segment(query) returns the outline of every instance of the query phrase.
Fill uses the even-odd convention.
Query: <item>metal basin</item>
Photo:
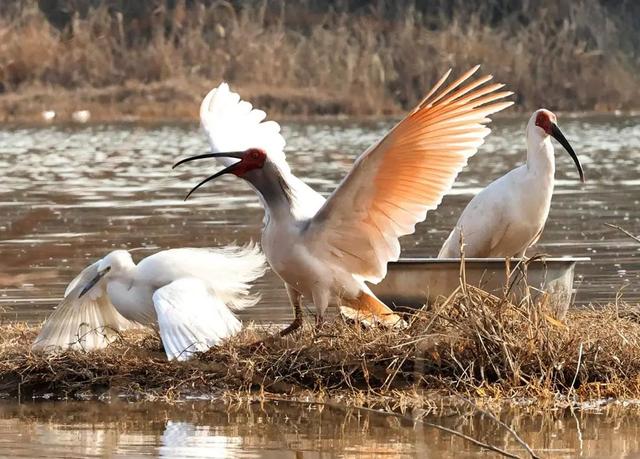
[[[520,301],[527,292],[527,287],[534,300],[540,299],[543,294],[547,294],[550,307],[558,318],[563,319],[574,295],[573,282],[576,262],[591,260],[587,258],[564,258],[555,258],[537,259],[529,262],[526,268],[519,258],[510,260],[511,271],[508,279],[505,258],[465,258],[465,272],[467,284],[473,285],[502,298],[507,290],[505,286],[510,286],[509,299],[515,302]],[[388,275],[377,285],[371,285],[372,290],[381,300],[390,305],[416,307],[432,303],[439,299],[448,297],[460,284],[460,259],[405,258],[388,264]]]

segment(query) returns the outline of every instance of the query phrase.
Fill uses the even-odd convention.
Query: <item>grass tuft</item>
[[[51,394],[56,397],[83,397],[104,394],[123,394],[130,397],[148,399],[173,399],[196,395],[237,397],[276,394],[289,397],[311,396],[356,400],[405,400],[407,404],[424,404],[433,395],[460,395],[476,399],[498,400],[523,398],[552,401],[584,401],[606,398],[640,398],[640,361],[637,357],[640,341],[640,325],[637,309],[616,303],[597,308],[570,310],[564,321],[555,320],[543,302],[512,304],[472,287],[465,287],[441,304],[417,311],[409,316],[410,326],[403,330],[367,328],[337,320],[317,331],[307,324],[300,333],[256,349],[250,345],[268,332],[253,324],[231,340],[185,363],[166,362],[159,339],[151,332],[129,332],[105,350],[86,353],[71,351],[44,355],[30,352],[30,345],[39,329],[18,323],[5,323],[0,328],[0,391],[12,397]]]

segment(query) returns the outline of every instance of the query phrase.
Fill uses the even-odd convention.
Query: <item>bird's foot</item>
[[[269,345],[276,341],[278,338],[284,337],[298,330],[302,325],[302,319],[297,318],[289,325],[284,329],[277,333],[269,336],[264,339],[256,341],[248,346],[249,350],[253,351],[257,351],[261,349],[265,349]]]
[[[302,319],[298,318],[296,318],[291,324],[284,329],[279,332],[279,336],[282,337],[286,336],[298,330],[302,325]]]

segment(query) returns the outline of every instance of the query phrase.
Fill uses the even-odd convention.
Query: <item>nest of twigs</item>
[[[254,324],[228,342],[184,363],[167,361],[154,331],[137,331],[125,334],[105,350],[90,352],[69,351],[50,354],[31,353],[30,346],[38,330],[23,324],[7,323],[0,326],[0,391],[10,396],[51,395],[55,397],[77,397],[117,394],[143,398],[173,398],[194,395],[218,396],[269,393],[296,395],[313,393],[334,396],[381,397],[438,393],[497,398],[518,397],[541,398],[575,397],[580,400],[607,397],[640,397],[640,323],[633,307],[617,304],[571,311],[562,322],[555,319],[544,303],[525,302],[513,304],[472,287],[461,288],[442,303],[407,314],[409,325],[406,329],[369,328],[337,319],[318,330],[309,325],[290,337],[274,340],[259,348],[251,345],[268,333]]]

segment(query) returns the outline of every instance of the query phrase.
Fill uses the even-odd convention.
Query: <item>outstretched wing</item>
[[[159,331],[168,360],[187,360],[196,352],[202,352],[219,343],[224,339],[234,335],[241,329],[241,323],[227,307],[208,287],[204,282],[196,278],[183,278],[157,290],[152,296],[158,319]]]
[[[231,91],[226,83],[222,83],[207,94],[201,104],[200,112],[201,124],[209,139],[212,152],[216,153],[234,151],[243,151],[250,148],[261,148],[266,152],[269,158],[281,171],[291,189],[293,211],[302,218],[310,218],[321,208],[325,200],[322,196],[291,173],[284,154],[285,141],[280,132],[280,125],[274,121],[264,121],[267,114],[263,111],[255,108],[248,102],[240,99],[238,94]],[[228,158],[216,158],[223,166],[228,166],[238,160]]]
[[[284,153],[285,141],[280,132],[280,125],[274,121],[264,121],[267,115],[264,111],[253,108],[252,104],[241,99],[237,93],[231,91],[227,83],[221,83],[218,87],[213,89],[206,95],[201,104],[200,111],[201,124],[208,137],[213,152],[238,151],[243,151],[250,148],[262,148],[272,161],[288,171]],[[237,160],[228,158],[218,158],[226,167]]]
[[[497,91],[504,86],[500,84],[483,85],[493,77],[487,76],[463,85],[477,70],[477,65],[438,93],[451,71],[445,74],[419,105],[380,141],[360,156],[349,173],[315,216],[306,230],[310,244],[322,244],[322,249],[353,274],[376,284],[386,275],[386,263],[398,259],[400,251],[399,236],[414,233],[416,223],[425,219],[428,211],[436,208],[469,158],[475,154],[490,130],[485,126],[490,120],[488,116],[510,106],[514,102],[497,102],[513,93]]]
[[[135,325],[120,315],[111,302],[106,292],[104,281],[98,282],[93,288],[79,299],[79,294],[87,283],[93,279],[98,273],[98,261],[83,270],[69,285],[65,293],[65,297],[47,319],[33,345],[32,349],[45,351],[69,349],[88,350],[100,349],[105,347],[118,337],[120,331]]]

